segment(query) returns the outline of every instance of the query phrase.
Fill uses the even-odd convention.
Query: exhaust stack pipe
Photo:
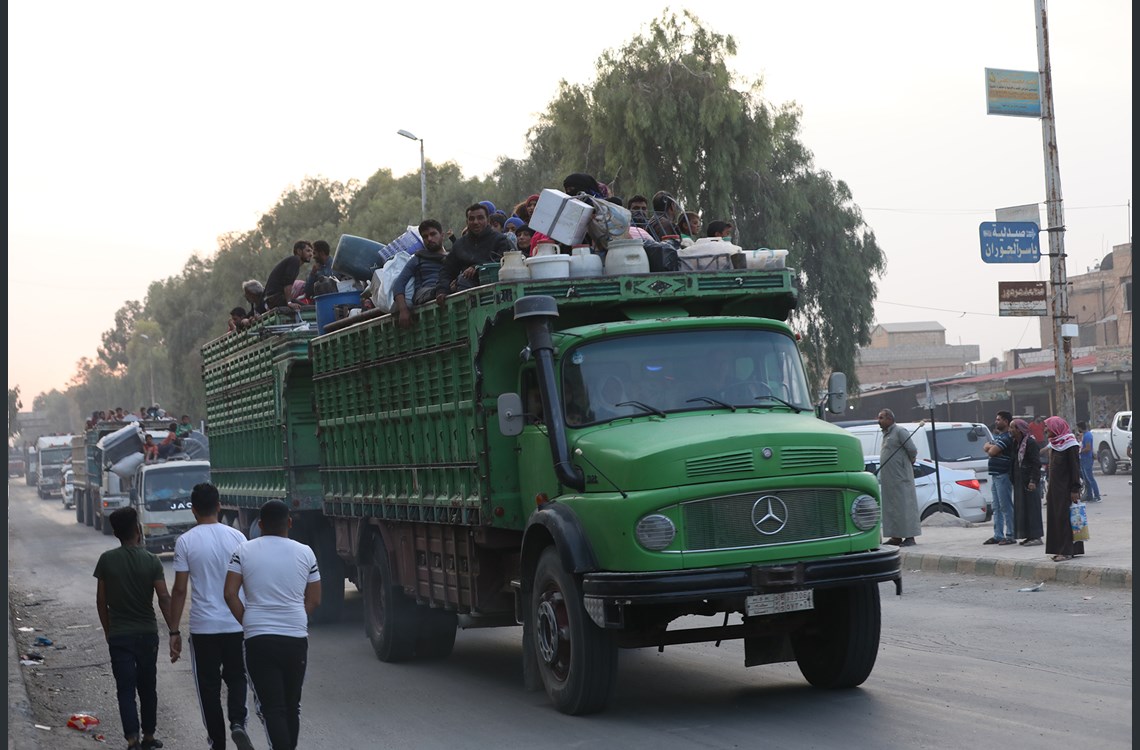
[[[584,473],[572,464],[567,441],[560,394],[557,388],[554,368],[551,320],[559,315],[556,300],[552,296],[535,295],[519,298],[514,305],[514,319],[524,323],[529,348],[536,359],[539,388],[547,423],[555,473],[560,483],[580,492],[584,491]]]

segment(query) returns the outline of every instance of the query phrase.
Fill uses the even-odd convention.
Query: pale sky
[[[395,132],[405,128],[423,139],[430,162],[456,161],[468,176],[487,175],[499,156],[523,157],[526,131],[554,96],[559,79],[589,83],[601,52],[621,47],[667,8],[692,10],[710,30],[735,36],[739,55],[729,63],[741,77],[764,79],[763,96],[774,105],[794,100],[803,108],[802,140],[821,169],[849,185],[889,262],[876,305],[876,323],[935,320],[946,328],[947,343],[979,344],[983,361],[1011,348],[1039,346],[1038,319],[997,317],[997,281],[1048,279],[1047,261],[1034,265],[983,264],[977,229],[997,208],[1044,201],[1045,173],[1040,120],[985,114],[984,69],[1038,70],[1033,0],[961,0],[952,4],[895,0],[798,2],[693,0],[686,4],[499,3],[212,0],[191,4],[14,0],[8,4],[8,107],[9,387],[20,386],[26,409],[39,392],[66,387],[81,357],[92,357],[124,301],[144,299],[148,283],[178,274],[192,255],[212,256],[220,234],[250,230],[288,188],[308,177],[364,181],[380,167],[399,175],[419,172],[419,147]],[[1068,273],[1081,274],[1131,234],[1132,124],[1132,4],[1126,0],[1055,0],[1047,8]],[[742,237],[746,248],[771,246],[763,237]]]

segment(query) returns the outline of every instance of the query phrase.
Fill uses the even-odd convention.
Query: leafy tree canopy
[[[786,247],[800,287],[800,305],[790,321],[800,333],[811,382],[822,383],[830,369],[854,373],[856,348],[869,342],[877,278],[884,272],[885,258],[846,185],[814,165],[812,154],[800,140],[801,109],[793,103],[774,106],[762,98],[762,80],[741,79],[729,66],[738,49],[733,38],[706,28],[695,14],[667,12],[621,48],[604,52],[597,62],[595,80],[582,86],[563,82],[527,134],[527,153],[521,158],[500,158],[490,177],[465,177],[456,163],[425,163],[428,214],[457,234],[463,229],[465,206],[486,198],[509,213],[520,200],[574,172],[589,172],[624,197],[664,190],[708,221],[731,220],[746,247]],[[397,177],[382,168],[362,183],[308,177],[286,191],[252,228],[220,236],[213,257],[191,257],[179,275],[152,283],[143,302],[127,301],[115,316],[114,327],[103,334],[97,360],[81,359],[67,395],[83,414],[120,405],[133,409],[153,398],[170,412],[204,416],[204,395],[200,375],[202,344],[224,332],[229,309],[245,304],[240,285],[249,278],[264,281],[273,265],[291,252],[293,241],[325,239],[334,247],[343,233],[387,242],[420,222],[420,172]]]
[[[14,436],[19,433],[19,411],[22,407],[22,403],[20,399],[20,389],[17,385],[15,388],[8,389],[8,438],[10,439]]]

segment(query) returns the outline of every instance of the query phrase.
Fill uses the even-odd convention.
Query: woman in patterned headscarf
[[[1030,433],[1028,423],[1021,419],[1014,419],[1010,425],[1011,434],[1014,440],[1014,457],[1010,470],[1013,493],[1014,523],[1014,538],[1021,539],[1021,546],[1042,546],[1043,527],[1042,523],[1040,487],[1041,461],[1038,443]]]
[[[1053,562],[1070,561],[1075,555],[1084,555],[1084,542],[1074,542],[1070,518],[1070,505],[1080,502],[1081,492],[1079,458],[1079,446],[1067,422],[1058,415],[1045,419],[1046,434],[1051,446],[1049,461],[1049,481],[1046,496],[1046,554],[1052,555]]]

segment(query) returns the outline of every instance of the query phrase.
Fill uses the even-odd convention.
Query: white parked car
[[[73,508],[75,504],[74,493],[74,474],[72,469],[68,468],[63,473],[61,481],[61,496],[62,502],[65,508]]]
[[[982,446],[993,437],[987,425],[968,422],[943,422],[933,423],[925,421],[910,423],[900,422],[895,424],[911,436],[920,459],[939,460],[940,468],[967,469],[972,470],[984,489],[988,492],[988,467],[989,457]],[[859,438],[865,455],[877,455],[881,449],[882,431],[876,421],[867,421],[859,423],[838,423]]]
[[[933,514],[941,511],[973,523],[986,521],[988,516],[988,500],[980,489],[980,483],[973,470],[952,468],[940,463],[936,470],[934,462],[928,459],[920,458],[914,462],[914,470],[919,517],[924,520]],[[865,471],[877,474],[879,463],[879,456],[865,456]],[[942,505],[940,510],[936,477],[941,481],[942,493]]]

